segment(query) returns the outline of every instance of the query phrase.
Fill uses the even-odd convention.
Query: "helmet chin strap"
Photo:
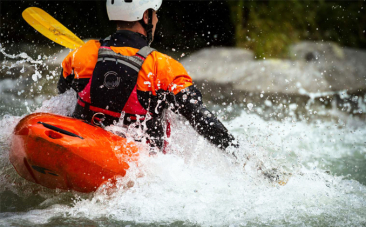
[[[144,19],[139,20],[140,24],[142,25],[145,30],[147,34],[147,40],[149,47],[150,45],[151,44],[153,40],[153,36],[152,32],[153,28],[152,20],[153,16],[153,9],[148,9],[148,21],[147,25],[144,21]]]

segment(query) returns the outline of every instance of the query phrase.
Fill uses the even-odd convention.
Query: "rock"
[[[221,47],[219,48],[209,48],[203,49],[186,58],[182,59],[182,63],[190,75],[194,75],[194,79],[199,80],[204,80],[206,79],[224,83],[233,80],[233,72],[237,70],[237,67],[242,65],[249,61],[253,61],[254,57],[253,52],[244,49],[234,48],[229,48]]]
[[[182,63],[192,77],[194,81],[205,81],[217,84],[230,86],[239,91],[260,93],[264,92],[269,93],[274,93],[306,95],[310,93],[325,93],[346,90],[350,93],[354,93],[366,90],[366,52],[359,50],[347,48],[342,48],[333,43],[319,43],[304,42],[291,46],[290,51],[294,57],[290,60],[271,59],[255,61],[251,52],[242,49],[228,48],[216,48],[204,49],[182,60]]]
[[[306,62],[302,62],[287,60],[275,60],[277,59],[259,61],[255,61],[251,52],[245,50],[232,48],[222,48],[217,49],[205,49],[198,52],[183,60],[182,63],[186,68],[188,72],[192,77],[194,81],[206,81],[221,84],[232,84],[233,88],[241,91],[258,92],[267,92],[298,93],[301,87],[310,92],[317,92],[321,90],[326,90],[329,85],[319,72],[317,72],[315,67],[307,67]]]
[[[317,42],[303,41],[298,43],[294,44],[289,47],[289,57],[294,60],[306,61],[310,62],[313,61],[318,62],[322,62],[338,60],[345,60],[345,55],[343,50],[338,44],[331,42]]]
[[[280,60],[273,59],[269,60],[247,62],[244,66],[239,67],[235,72],[233,84],[235,89],[243,91],[256,92],[274,93],[297,94],[303,94],[304,92],[312,92],[310,93],[329,91],[329,84],[322,74],[317,71],[315,67],[310,66],[303,62],[287,60]]]
[[[290,46],[290,57],[299,61],[306,62],[308,66],[313,68],[324,76],[324,78],[328,83],[331,91],[347,90],[352,93],[366,89],[366,51],[348,48],[342,48],[337,44],[330,42],[301,42]]]
[[[334,88],[334,90],[340,90],[347,89],[352,92],[360,90],[365,90],[366,86],[366,51],[361,50],[357,49],[347,48],[343,48],[345,57],[343,61],[336,61],[332,64],[330,63],[331,67],[335,70],[332,74],[332,78],[334,82],[329,82]]]

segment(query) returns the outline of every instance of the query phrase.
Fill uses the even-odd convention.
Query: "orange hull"
[[[136,162],[138,158],[138,149],[132,141],[128,143],[126,139],[115,135],[98,127],[86,123],[80,120],[47,113],[37,113],[26,116],[19,122],[14,131],[12,139],[12,145],[10,153],[10,161],[17,171],[19,175],[28,180],[52,189],[57,188],[82,192],[90,192],[94,191],[104,182],[117,176],[124,176],[129,167],[128,162]]]

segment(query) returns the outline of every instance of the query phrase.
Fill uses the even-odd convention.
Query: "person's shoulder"
[[[85,57],[84,55],[98,54],[97,53],[100,46],[100,42],[97,40],[89,40],[86,42],[81,46],[72,51],[66,56],[65,60],[68,60],[69,58],[73,58],[73,59],[78,56]]]
[[[170,56],[166,54],[162,53],[158,51],[154,51],[153,53],[154,55],[155,61],[156,59],[157,70],[163,74],[168,74],[170,78],[171,77],[173,78],[179,75],[188,75],[188,74],[184,67],[181,63]]]
[[[86,42],[81,46],[74,51],[92,51],[97,50],[100,46],[101,45],[99,41],[100,40],[89,40]]]
[[[155,52],[152,52],[154,58],[159,65],[164,66],[171,66],[173,65],[177,67],[183,67],[181,63],[180,62],[176,60],[172,57],[168,55],[158,51],[153,51]]]
[[[162,59],[174,60],[175,62],[175,59],[174,59],[168,55],[156,50],[155,50],[151,53],[155,55],[155,57]]]

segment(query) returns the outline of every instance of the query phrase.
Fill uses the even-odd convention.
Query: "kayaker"
[[[69,54],[62,63],[62,72],[57,86],[60,94],[71,88],[78,93],[78,101],[74,111],[73,117],[91,122],[101,121],[103,125],[109,125],[119,121],[122,115],[124,125],[129,125],[137,121],[146,121],[146,132],[151,146],[162,150],[164,142],[166,126],[163,111],[169,108],[185,117],[198,133],[223,150],[234,143],[234,138],[220,121],[203,105],[201,92],[192,84],[192,80],[182,65],[170,57],[155,50],[150,47],[158,20],[156,12],[162,4],[162,0],[107,0],[107,9],[109,20],[117,22],[117,32],[102,40],[91,40]]]

